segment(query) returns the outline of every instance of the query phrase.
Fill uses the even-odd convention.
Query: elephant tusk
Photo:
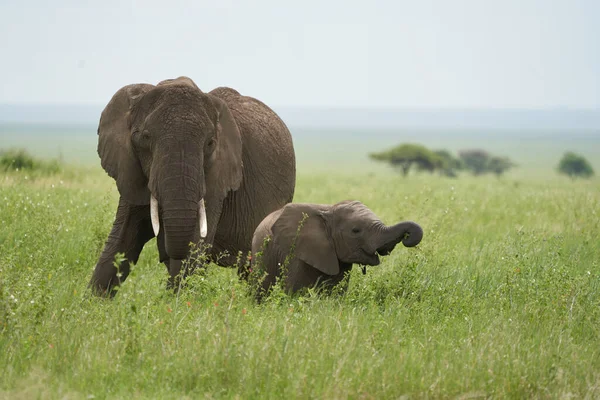
[[[199,201],[199,207],[200,229],[200,234],[201,238],[205,238],[207,235],[207,221],[204,198]]]
[[[158,236],[160,228],[159,215],[158,206],[158,202],[154,195],[151,195],[150,206],[151,206],[150,211],[152,226],[155,236]]]

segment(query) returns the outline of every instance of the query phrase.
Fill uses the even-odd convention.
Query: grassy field
[[[155,240],[147,244],[137,265],[115,300],[102,300],[89,296],[86,286],[113,221],[118,191],[95,161],[84,167],[67,166],[57,175],[32,174],[25,171],[0,176],[0,398],[324,398],[328,399],[437,398],[600,398],[600,180],[574,181],[556,175],[549,160],[542,175],[521,168],[500,179],[489,176],[449,179],[423,174],[403,179],[382,168],[381,173],[341,170],[331,174],[309,170],[309,157],[301,152],[295,201],[332,203],[345,199],[360,199],[387,223],[410,218],[424,226],[425,238],[417,248],[398,248],[377,267],[368,268],[366,276],[355,266],[346,295],[325,297],[312,293],[302,297],[276,293],[263,304],[256,304],[233,270],[210,266],[204,275],[191,277],[189,287],[177,296],[165,290],[167,271],[158,261]]]

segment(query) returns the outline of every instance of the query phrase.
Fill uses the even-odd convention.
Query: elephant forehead
[[[212,109],[216,114],[216,110],[209,97],[196,87],[181,83],[174,83],[155,87],[153,91],[157,92],[160,105],[190,105],[199,106]]]
[[[215,125],[209,115],[208,111],[201,102],[193,101],[188,102],[184,101],[163,101],[147,116],[146,123],[166,124],[174,126],[178,124],[190,124],[197,128],[204,128]]]
[[[354,219],[366,219],[368,220],[377,219],[377,217],[370,209],[360,202],[356,201],[351,203],[344,204],[340,206],[336,214],[340,220]]]

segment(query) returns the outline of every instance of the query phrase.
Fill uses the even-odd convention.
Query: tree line
[[[368,156],[374,160],[388,163],[405,176],[412,170],[434,173],[436,172],[443,176],[456,177],[459,171],[466,171],[476,176],[491,173],[499,176],[518,165],[507,157],[494,155],[482,149],[468,149],[459,151],[457,157],[447,150],[431,150],[420,144],[405,143],[381,152],[372,153]],[[558,172],[573,177],[590,177],[594,175],[592,167],[584,157],[568,151],[560,161],[557,168]]]

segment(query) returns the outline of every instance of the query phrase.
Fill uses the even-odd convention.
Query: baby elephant
[[[323,284],[327,288],[331,288],[342,280],[354,263],[374,266],[380,264],[379,255],[388,255],[400,241],[407,247],[417,246],[423,236],[423,230],[418,224],[409,221],[390,226],[384,225],[372,211],[359,201],[346,201],[331,205],[307,204],[294,203],[289,204],[265,217],[255,231],[253,236],[251,270],[265,276],[261,283],[265,292],[275,283],[276,277],[282,275],[286,289],[291,291]],[[287,267],[283,274],[282,269],[286,264],[287,257]]]

